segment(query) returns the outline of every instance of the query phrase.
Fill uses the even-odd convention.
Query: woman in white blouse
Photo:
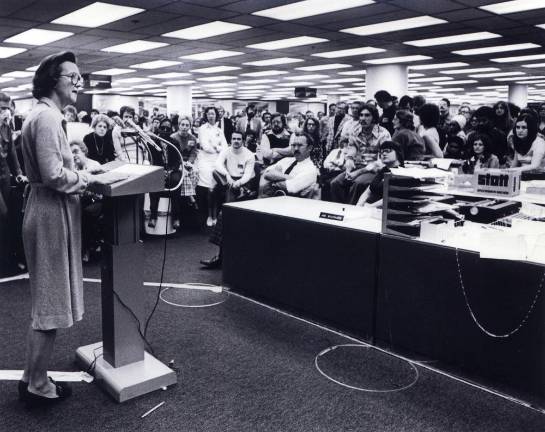
[[[220,152],[228,147],[224,134],[216,124],[216,122],[219,117],[217,109],[213,107],[209,107],[204,110],[204,117],[202,126],[199,129],[199,139],[200,147],[197,159],[198,177],[198,185],[207,188],[208,192],[208,217],[206,222],[207,226],[211,226],[215,225],[218,211],[217,201],[213,191],[216,183],[212,175],[215,167],[216,160]]]

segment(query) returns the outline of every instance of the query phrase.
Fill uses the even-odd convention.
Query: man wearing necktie
[[[261,181],[260,190],[260,196],[288,195],[304,197],[311,195],[315,188],[318,174],[318,170],[312,162],[310,156],[314,143],[312,137],[306,133],[296,133],[290,144],[293,151],[293,157],[285,157],[265,170]]]

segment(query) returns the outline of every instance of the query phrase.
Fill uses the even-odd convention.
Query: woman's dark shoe
[[[200,262],[205,268],[209,269],[213,269],[220,268],[222,263],[222,259],[219,255],[218,256],[214,256],[213,258],[206,260],[200,260]]]
[[[24,397],[22,398],[26,403],[28,407],[33,407],[48,406],[59,402],[66,399],[72,395],[72,390],[71,386],[67,383],[63,382],[58,382],[54,381],[50,376],[49,380],[55,385],[57,397],[51,398],[39,395],[28,391],[28,386],[25,390]]]
[[[148,222],[148,224],[147,224],[149,228],[154,228],[156,227],[157,219],[155,218],[151,218]]]

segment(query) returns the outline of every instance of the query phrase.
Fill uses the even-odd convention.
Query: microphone
[[[141,137],[146,143],[150,145],[156,150],[160,152],[162,151],[162,148],[155,143],[139,126],[134,123],[132,119],[126,119],[125,122],[128,126],[132,127]]]

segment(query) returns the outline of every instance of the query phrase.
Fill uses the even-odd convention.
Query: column
[[[178,86],[167,86],[167,111],[168,115],[176,113],[180,115],[192,115],[192,85],[182,85]]]
[[[528,90],[528,86],[525,84],[509,84],[508,89],[508,101],[522,108],[527,107]]]
[[[399,98],[407,94],[408,82],[408,77],[407,66],[394,64],[395,65],[388,65],[366,66],[366,100],[373,99],[376,92],[380,90],[387,90],[392,96],[396,96]]]

